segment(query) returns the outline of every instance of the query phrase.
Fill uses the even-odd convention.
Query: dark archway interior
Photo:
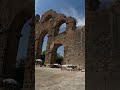
[[[31,29],[30,24],[32,21],[31,20],[33,19],[31,19],[27,21],[24,25],[21,31],[21,37],[19,39],[18,47],[16,59],[16,79],[19,83],[20,84],[22,85],[23,83],[24,78],[25,64],[26,61],[28,56],[27,57],[28,49],[29,44],[28,46],[29,41],[30,31]]]
[[[57,54],[56,63],[61,64],[63,64],[64,56],[64,46],[62,45],[58,47],[57,50]]]
[[[16,60],[19,61],[19,60],[27,58],[27,54],[28,44],[30,32],[31,29],[30,24],[32,22],[31,19],[27,21],[24,25],[21,32],[21,36],[19,40],[18,50]],[[16,64],[17,64],[17,63],[16,62]]]
[[[18,79],[17,73],[19,73],[15,71],[17,71],[16,65],[17,55],[19,45],[19,41],[22,35],[21,34],[22,29],[24,25],[24,24],[32,17],[23,12],[22,12],[18,14],[17,14],[12,23],[8,31],[8,37],[7,46],[6,55],[4,63],[4,68],[3,72],[4,74],[4,78],[12,78],[16,80],[20,79],[19,77]],[[23,78],[21,79],[23,82],[24,78],[24,71],[22,71],[23,73],[22,72]]]
[[[42,52],[46,50],[47,46],[48,38],[48,34],[47,34],[44,36],[42,48]]]

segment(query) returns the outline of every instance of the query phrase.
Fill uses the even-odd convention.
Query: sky
[[[35,0],[35,13],[41,15],[43,15],[45,11],[46,12],[48,10],[52,9],[58,12],[58,13],[62,13],[66,15],[67,16],[72,16],[76,18],[78,22],[77,25],[77,26],[82,25],[82,26],[85,25],[85,0]]]
[[[35,14],[39,14],[40,16],[44,14],[44,12],[46,12],[48,10],[52,9],[56,11],[57,13],[61,13],[66,15],[67,16],[71,16],[75,18],[76,18],[77,22],[78,22],[77,25],[78,26],[84,26],[85,24],[85,0],[35,0]],[[57,53],[60,53],[60,55],[64,56],[64,46],[62,46],[58,48]],[[46,46],[48,38],[47,39],[47,34],[44,39],[43,47],[42,51],[46,50]],[[65,31],[65,24],[61,26],[60,29],[60,33]]]
[[[43,15],[45,11],[46,12],[48,10],[52,9],[59,13],[65,14],[67,16],[71,16],[77,19],[77,26],[84,26],[85,24],[85,1],[83,0],[35,0],[35,14]],[[28,41],[30,28],[29,24],[31,21],[30,19],[29,21],[25,23],[21,32],[22,36],[19,41],[18,51],[17,56],[17,60],[22,58],[26,56],[27,54]],[[57,51],[57,53],[60,53],[60,55],[64,56],[64,46],[60,46]],[[44,39],[44,41],[42,51],[46,50],[47,41],[48,39],[47,34]],[[63,24],[60,28],[60,33],[65,31],[65,26],[67,25]]]

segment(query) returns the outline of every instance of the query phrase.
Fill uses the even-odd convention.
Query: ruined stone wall
[[[120,65],[118,58],[120,58],[118,55],[119,53],[116,52],[120,46],[116,47],[118,45],[118,41],[120,40],[119,36],[117,36],[119,33],[119,21],[116,21],[119,19],[120,15],[120,13],[118,12],[120,8],[120,3],[118,2],[106,9],[100,9],[98,8],[89,10],[88,8],[86,11],[87,16],[86,18],[87,20],[86,25],[85,42],[85,51],[86,69],[86,73],[87,71],[86,78],[86,89],[91,90],[95,90],[99,89],[104,90],[114,89],[119,90],[118,86],[120,86],[117,83],[118,77],[120,74],[118,73],[120,69],[119,68],[119,63]]]
[[[84,46],[81,45],[84,43],[84,39],[83,41],[84,37],[84,32],[81,31],[83,30],[79,30],[77,31],[71,31],[67,32],[67,34],[65,40],[66,49],[64,50],[66,50],[66,54],[64,59],[66,62],[66,63],[78,65],[79,63],[80,66],[84,66],[85,64],[85,54],[84,56],[85,52],[84,54],[85,50],[84,52]]]
[[[76,27],[76,22],[75,18],[71,17],[67,17],[64,15],[56,12],[52,10],[48,10],[50,11],[45,12],[45,14],[43,14],[39,20],[38,19],[39,15],[36,16],[36,21],[38,21],[35,26],[36,36],[36,50],[36,58],[40,58],[41,53],[42,49],[43,40],[46,34],[48,34],[48,40],[47,47],[46,51],[45,64],[50,64],[55,63],[56,53],[57,48],[62,45],[64,46],[64,59],[62,63],[63,64],[72,64],[84,66],[85,64],[85,58],[84,51],[85,47],[84,46],[85,44],[83,45],[85,37],[84,36],[85,32],[85,28],[84,27],[81,29],[77,30]],[[61,33],[59,33],[59,29],[60,27],[64,22],[66,25],[66,31]]]
[[[11,78],[15,79],[16,67],[16,59],[17,53],[21,31],[24,25],[32,16],[32,15],[34,8],[34,0],[10,0],[0,0],[0,78]],[[34,83],[33,76],[34,73],[35,72],[31,72],[34,66],[34,61],[32,64],[33,64],[33,67],[30,68],[28,68],[28,66],[32,66],[31,64],[34,58],[34,51],[32,48],[32,51],[28,49],[29,53],[28,56],[29,57],[27,61],[29,61],[28,65],[26,65],[25,71],[29,70],[29,75],[25,75],[25,81],[29,79],[26,78],[28,78],[32,80],[32,85]],[[29,44],[32,45],[32,47],[34,47],[34,30],[33,28],[31,32],[33,33],[31,37],[33,37],[33,40],[30,40]],[[26,84],[24,85],[31,84],[31,82],[27,81],[29,82]],[[28,73],[28,72],[25,72],[25,74]],[[34,85],[33,88],[31,89],[34,89]],[[31,50],[31,46],[30,47]],[[29,88],[28,90],[30,90]]]
[[[0,7],[0,42],[1,42],[3,43],[0,43],[0,46],[3,46],[1,47],[0,48],[0,56],[1,54],[0,61],[0,66],[1,66],[0,70],[2,73],[0,73],[0,75],[1,77],[3,73],[7,75],[11,77],[15,77],[10,73],[13,73],[15,69],[16,65],[16,60],[15,58],[17,57],[14,57],[16,53],[10,53],[13,51],[9,49],[15,49],[17,42],[17,41],[12,40],[15,39],[19,38],[19,31],[22,30],[23,25],[31,18],[32,13],[34,4],[34,0],[26,0],[28,1],[20,0],[15,1],[17,0],[8,1],[10,0],[3,1],[5,0],[1,0],[0,3],[1,4]],[[13,43],[11,42],[14,41]]]

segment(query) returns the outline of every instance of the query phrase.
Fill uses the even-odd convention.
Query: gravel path
[[[36,67],[35,70],[35,90],[85,90],[85,72],[77,71],[62,71],[59,69],[52,68]]]

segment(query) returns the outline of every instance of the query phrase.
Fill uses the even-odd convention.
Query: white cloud
[[[81,16],[75,8],[70,8],[66,9],[61,9],[61,12],[67,16],[71,16],[75,18],[76,18],[77,21],[77,23],[78,21],[77,26],[84,26],[85,24],[85,17]]]
[[[35,0],[35,11],[37,8],[39,0]]]
[[[35,13],[39,10],[39,6],[40,0],[35,0]]]

